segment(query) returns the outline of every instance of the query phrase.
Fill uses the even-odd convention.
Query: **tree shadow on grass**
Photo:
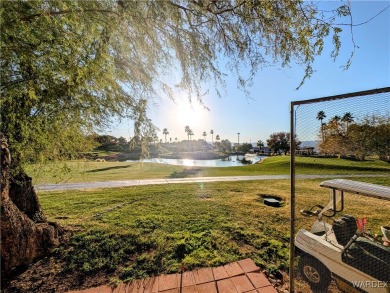
[[[192,169],[184,169],[183,171],[179,172],[175,171],[171,174],[170,174],[169,178],[184,178],[193,176],[197,174],[202,170],[200,169],[194,169],[190,168]]]
[[[86,171],[88,173],[93,173],[106,171],[111,170],[119,169],[128,168],[132,166],[130,165],[126,165],[128,166],[116,166],[103,168],[97,169]]]

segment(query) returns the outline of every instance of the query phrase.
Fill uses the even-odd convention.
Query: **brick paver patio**
[[[202,268],[194,271],[190,271],[179,274],[172,274],[138,280],[133,281],[129,283],[121,283],[115,288],[105,285],[78,291],[69,291],[68,293],[251,293],[278,293],[269,281],[252,260],[248,258],[222,266],[213,268]]]

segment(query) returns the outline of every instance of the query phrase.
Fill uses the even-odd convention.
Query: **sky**
[[[332,49],[331,40],[326,44],[322,56],[318,56],[313,65],[315,71],[311,78],[297,91],[296,89],[304,75],[304,67],[292,64],[289,68],[283,68],[278,64],[264,68],[256,74],[253,86],[249,88],[249,98],[237,87],[236,77],[232,74],[228,74],[222,98],[218,97],[212,92],[204,97],[204,103],[209,109],[208,111],[195,102],[191,104],[178,94],[175,103],[167,99],[162,98],[149,108],[148,113],[154,124],[159,128],[158,137],[164,140],[163,129],[167,128],[169,132],[168,138],[182,140],[187,138],[184,128],[187,124],[194,132],[193,139],[204,139],[202,135],[205,130],[207,134],[206,141],[212,141],[210,130],[214,130],[214,141],[217,134],[222,139],[228,139],[232,142],[253,143],[259,140],[266,141],[272,132],[289,131],[290,111],[290,102],[379,88],[390,86],[390,7],[368,23],[353,28],[353,38],[357,47],[350,67],[347,71],[341,68],[347,61],[353,49],[350,30],[346,26],[341,36],[341,51],[335,62],[330,56]],[[354,24],[365,22],[390,5],[390,1],[364,1],[350,0]],[[108,133],[112,135],[128,138],[132,136],[132,121],[123,121],[114,124]],[[338,1],[320,1],[321,8],[327,9],[340,6],[342,2]]]

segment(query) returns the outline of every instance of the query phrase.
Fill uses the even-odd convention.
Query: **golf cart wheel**
[[[326,292],[329,285],[331,281],[331,274],[328,268],[321,263],[321,262],[314,258],[307,255],[301,257],[299,264],[299,269],[301,274],[306,282],[308,282],[312,289],[316,290],[320,290],[322,292]]]

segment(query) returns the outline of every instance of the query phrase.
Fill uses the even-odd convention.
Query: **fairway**
[[[34,184],[63,183],[66,182],[85,182],[100,181],[171,178],[234,176],[273,175],[289,174],[290,170],[290,156],[275,156],[267,158],[261,162],[253,165],[226,168],[224,167],[187,167],[153,163],[100,162],[82,161],[72,161],[54,164],[36,165],[31,165],[27,166],[27,172],[33,179]],[[296,162],[297,174],[390,174],[390,164],[378,160],[356,161],[343,159],[331,158],[297,157]]]
[[[28,270],[22,284],[34,290],[48,291],[61,289],[65,291],[73,288],[88,287],[157,275],[166,274],[203,267],[215,267],[241,259],[250,258],[267,273],[282,277],[287,275],[289,258],[290,200],[290,180],[276,180],[193,183],[135,186],[131,187],[39,192],[38,196],[44,212],[49,221],[57,222],[64,230],[65,243],[55,250],[50,258]],[[219,168],[195,168],[148,163],[94,162],[75,161],[52,165],[30,165],[28,169],[36,184],[125,180],[194,178],[199,177],[275,175],[289,175],[289,156],[274,156],[258,164],[239,167]],[[377,160],[368,160],[363,162],[332,158],[297,157],[296,174],[328,175],[371,175],[357,180],[390,186],[390,173],[390,165]],[[380,233],[380,226],[388,222],[389,203],[357,196],[347,196],[345,213],[367,218],[372,235]],[[322,179],[296,179],[296,230],[303,228],[310,229],[312,221],[300,215],[298,210],[309,208],[316,204],[326,204],[329,192],[318,186]],[[279,208],[267,207],[263,202],[263,196],[275,196],[283,200],[283,205]],[[43,279],[50,272],[50,281],[40,283],[34,281],[36,276]],[[304,283],[297,278],[296,287],[306,293]],[[11,289],[20,290],[20,284],[16,283],[16,287]]]
[[[188,270],[199,267],[216,266],[244,258],[251,258],[268,273],[286,272],[288,267],[289,241],[289,203],[290,185],[289,180],[263,181],[221,182],[157,186],[146,186],[79,191],[51,192],[40,193],[39,198],[45,213],[51,221],[55,221],[67,230],[73,232],[69,242],[56,250],[51,262],[61,266],[61,278],[62,286],[73,286],[69,280],[79,277],[81,284],[87,280],[93,284],[101,284],[169,273],[177,273],[181,268]],[[371,199],[351,197],[347,197],[348,208],[346,212],[360,216],[367,216],[373,233],[379,231],[380,224],[388,221],[387,214],[390,206]],[[318,186],[321,180],[297,180],[297,204],[299,208],[311,206],[315,203],[325,203],[329,194]],[[280,208],[265,207],[262,198],[264,194],[278,196],[284,200],[284,205]],[[390,185],[390,178],[361,178],[362,181]],[[297,228],[309,228],[311,223],[299,215],[297,219]],[[58,288],[59,284],[44,284],[50,288]]]

